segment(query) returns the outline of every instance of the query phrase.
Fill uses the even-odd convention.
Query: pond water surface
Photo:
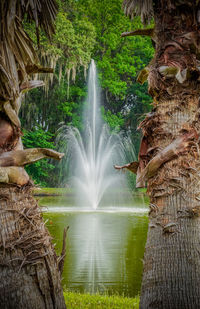
[[[142,268],[142,262],[146,240],[148,220],[147,215],[148,210],[142,198],[135,199],[132,207],[100,209],[99,211],[94,211],[77,209],[70,205],[70,198],[64,197],[46,197],[40,199],[40,205],[45,206],[44,211],[44,218],[48,220],[46,224],[53,238],[56,250],[59,255],[61,251],[63,230],[65,226],[69,226],[67,237],[67,252],[63,274],[63,284],[66,288],[74,291],[95,293],[96,292],[118,294],[133,297],[139,293],[141,284]]]

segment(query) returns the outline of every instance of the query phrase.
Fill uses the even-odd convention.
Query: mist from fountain
[[[110,206],[123,205],[123,196],[131,196],[127,192],[127,186],[125,183],[125,176],[113,169],[113,165],[117,163],[123,162],[124,154],[124,148],[119,134],[110,131],[107,125],[102,120],[100,108],[100,99],[96,68],[94,60],[92,60],[89,69],[87,105],[84,112],[83,130],[81,131],[74,127],[67,127],[67,142],[68,154],[70,165],[70,173],[72,176],[71,180],[76,196],[76,203],[78,207],[86,207],[94,210],[103,205]]]

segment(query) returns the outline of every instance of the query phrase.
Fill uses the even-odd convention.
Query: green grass
[[[55,188],[39,187],[35,187],[34,190],[34,195],[40,195],[44,196],[45,195],[49,196],[62,195],[73,194],[73,189],[71,188]],[[135,196],[145,195],[146,193],[146,188],[140,188],[133,192],[134,197]],[[126,192],[125,190],[124,192]],[[112,191],[111,192],[112,194]]]
[[[68,188],[43,188],[45,187],[37,188],[38,187],[34,188],[34,195],[48,195],[46,196],[51,195],[53,196],[58,195],[64,195],[71,192],[72,191]]]
[[[110,296],[106,295],[94,294],[95,295],[77,293],[66,291],[68,292],[64,292],[64,296],[67,308],[68,309],[74,308],[79,309],[138,309],[139,307],[139,296],[138,296],[134,298],[130,298],[114,295]]]

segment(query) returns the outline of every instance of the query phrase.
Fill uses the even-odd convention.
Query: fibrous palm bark
[[[24,150],[21,140],[21,125],[18,116],[23,92],[42,85],[42,81],[30,81],[30,75],[39,72],[53,72],[48,68],[43,68],[39,65],[38,60],[30,39],[23,29],[22,20],[25,15],[30,20],[35,21],[37,35],[39,25],[43,28],[49,36],[53,33],[53,23],[56,16],[57,7],[55,0],[1,0],[0,7],[0,130],[0,307],[5,309],[10,308],[41,308],[60,308],[65,308],[65,304],[61,284],[61,271],[63,264],[63,260],[57,257],[51,242],[51,238],[44,224],[40,210],[31,193],[32,184],[23,166],[46,157],[51,157],[59,160],[64,155],[49,149],[30,149]]]
[[[150,16],[154,15],[155,27],[150,33],[155,43],[155,57],[149,65],[139,76],[139,81],[143,83],[146,77],[148,81],[149,91],[153,98],[153,109],[139,126],[144,131],[139,156],[139,162],[123,166],[137,173],[137,183],[138,187],[147,182],[148,193],[150,197],[149,227],[144,259],[144,265],[140,305],[141,309],[153,308],[174,309],[178,308],[193,309],[200,308],[200,178],[199,138],[200,134],[200,103],[199,99],[200,85],[200,1],[172,0],[159,0],[151,1],[127,0],[123,2],[126,12],[130,15],[141,13],[146,21],[148,14],[142,5],[150,2]],[[134,12],[134,5],[138,6]]]

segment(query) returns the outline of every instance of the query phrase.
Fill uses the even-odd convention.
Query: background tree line
[[[23,140],[25,147],[38,147],[59,148],[55,141],[60,125],[72,125],[81,129],[82,125],[81,116],[87,93],[87,72],[90,61],[94,59],[97,65],[101,91],[102,116],[112,129],[121,131],[124,136],[129,134],[137,152],[139,147],[140,133],[136,131],[137,126],[144,114],[150,110],[151,99],[147,92],[147,84],[139,85],[136,80],[139,71],[147,65],[152,58],[154,52],[150,38],[137,36],[124,38],[120,37],[122,32],[142,28],[140,20],[136,18],[132,21],[126,18],[121,8],[122,0],[58,0],[59,10],[57,17],[55,34],[50,42],[44,33],[40,32],[40,40],[37,39],[34,25],[26,21],[25,26],[27,32],[31,36],[43,65],[53,67],[56,73],[44,77],[46,84],[45,88],[38,88],[30,92],[25,97],[20,116],[24,130]],[[55,164],[54,162],[42,160],[26,168],[29,173],[38,184],[45,186],[57,186],[64,183],[65,172],[64,163]]]

